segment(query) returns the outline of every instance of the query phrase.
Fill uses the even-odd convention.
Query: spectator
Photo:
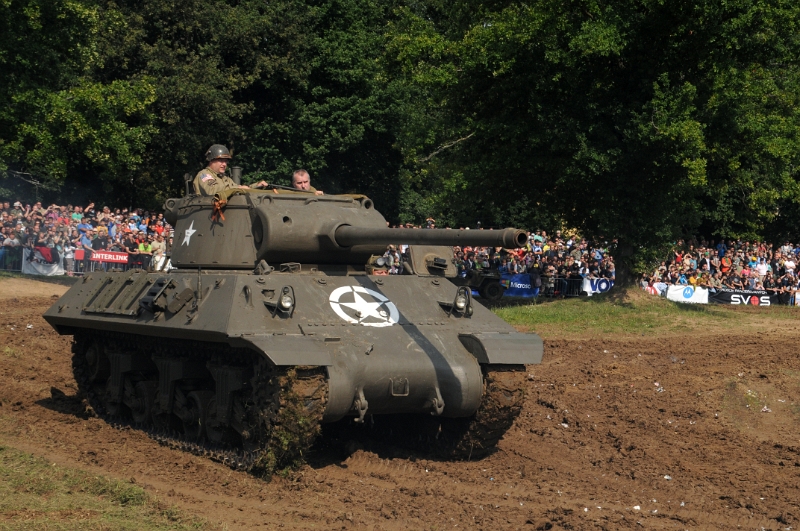
[[[140,234],[138,246],[138,257],[142,268],[146,269],[149,268],[153,252],[151,244],[149,239],[142,234]]]
[[[789,254],[783,264],[783,268],[784,268],[787,274],[794,274],[796,265],[793,255]]]
[[[161,271],[166,260],[166,245],[162,233],[156,233],[155,239],[151,242],[152,256],[152,266],[154,270]]]
[[[141,266],[141,262],[139,261],[138,250],[138,243],[131,232],[127,232],[124,239],[123,244],[124,249],[128,252],[128,266],[131,267],[137,266]]]
[[[62,255],[64,259],[64,267],[65,271],[68,276],[73,276],[74,272],[74,254],[77,247],[71,238],[67,237],[64,241],[62,245]]]

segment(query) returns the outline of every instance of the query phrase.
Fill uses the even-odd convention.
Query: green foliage
[[[386,212],[397,215],[401,155],[394,146],[405,84],[388,79],[382,65],[385,21],[392,16],[392,4],[331,0],[317,2],[192,0],[176,4],[150,0],[139,1],[63,0],[51,3],[16,0],[4,0],[13,13],[6,23],[3,64],[13,70],[3,88],[13,111],[0,116],[0,161],[13,168],[30,171],[75,191],[84,186],[107,201],[154,206],[183,189],[182,173],[195,173],[202,165],[204,151],[211,143],[225,143],[235,151],[236,162],[245,168],[245,182],[262,179],[287,185],[293,170],[303,166],[312,172],[314,184],[330,193],[356,191],[372,195]],[[16,15],[37,25],[36,34],[13,34]],[[15,76],[26,79],[25,83],[11,82]],[[10,59],[25,53],[25,61]]]
[[[417,192],[432,199],[440,213],[465,221],[468,212],[507,210],[524,196],[530,200],[528,226],[540,223],[543,209],[591,237],[617,236],[633,256],[691,232],[706,223],[724,237],[763,234],[769,224],[799,204],[797,173],[800,124],[797,56],[800,42],[796,29],[800,6],[777,0],[746,0],[684,4],[645,0],[631,0],[605,5],[587,0],[576,3],[427,3],[398,11],[399,19],[391,28],[388,50],[391,67],[428,98],[419,101],[428,108],[407,117],[406,131],[432,130],[430,135],[411,134],[401,137],[403,150],[417,163],[412,184]],[[783,218],[782,223],[797,227],[796,220]]]
[[[619,239],[619,252],[630,266],[649,260],[666,243],[701,229],[707,236],[780,238],[797,235],[800,210],[800,77],[796,58],[800,55],[800,4],[783,0],[717,0],[693,4],[647,0],[552,2],[433,0],[409,2],[210,0],[166,3],[154,0],[0,0],[5,13],[0,40],[0,99],[8,103],[0,108],[0,168],[27,171],[73,200],[91,199],[153,207],[183,189],[182,173],[200,170],[204,150],[214,142],[231,146],[248,182],[261,179],[287,185],[293,169],[308,168],[315,186],[330,193],[367,192],[391,221],[420,221],[432,215],[440,226],[521,225],[531,228],[573,227],[590,237]],[[7,180],[0,184],[0,193],[17,193]]]
[[[102,65],[103,59],[99,45],[99,35],[107,26],[100,8],[90,2],[69,1],[3,0],[4,27],[0,33],[0,64],[5,72],[0,84],[0,99],[9,103],[0,108],[0,166],[29,172],[39,176],[50,187],[63,183],[76,163],[82,163],[94,173],[107,176],[132,171],[141,163],[143,153],[156,131],[148,109],[156,99],[150,79],[101,81],[93,77],[93,71]]]
[[[397,212],[397,196],[400,186],[397,176],[401,163],[400,154],[394,147],[405,85],[389,79],[380,60],[384,50],[384,25],[391,12],[391,3],[329,0],[296,5],[289,23],[297,21],[291,76],[276,72],[264,77],[251,90],[257,105],[246,121],[251,133],[243,143],[241,162],[250,172],[249,177],[287,185],[294,169],[304,168],[311,172],[313,185],[329,193],[364,193],[373,197],[384,213],[394,217]]]

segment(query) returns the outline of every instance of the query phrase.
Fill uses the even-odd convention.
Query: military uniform
[[[240,187],[231,178],[223,174],[219,174],[215,172],[208,167],[199,172],[194,179],[193,184],[195,193],[204,196],[213,196],[221,191]]]

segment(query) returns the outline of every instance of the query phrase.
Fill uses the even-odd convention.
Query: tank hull
[[[448,310],[457,289],[443,278],[412,276],[331,276],[316,272],[274,273],[263,276],[233,272],[206,272],[174,271],[168,274],[138,272],[124,273],[92,273],[72,287],[43,317],[61,334],[100,331],[138,336],[206,342],[253,351],[275,366],[325,366],[330,387],[324,422],[335,421],[347,415],[398,413],[435,413],[434,402],[446,417],[467,417],[477,411],[482,395],[481,364],[540,364],[543,344],[538,336],[519,333],[477,303],[471,316],[458,316]],[[294,304],[290,312],[277,311],[278,297],[287,289],[293,294]],[[168,284],[161,306],[148,306],[153,291]],[[169,299],[183,293],[187,299],[181,307],[168,308]],[[360,398],[367,406],[353,407]]]

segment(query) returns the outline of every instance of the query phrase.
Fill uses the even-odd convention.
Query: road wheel
[[[136,384],[135,391],[135,400],[131,406],[131,414],[135,423],[140,424],[146,424],[150,421],[153,409],[156,394],[158,386],[158,382],[154,381],[143,381]]]
[[[192,392],[187,395],[187,413],[183,418],[183,430],[187,439],[194,441],[200,440],[205,434],[209,403],[214,395],[213,391],[207,391],[201,390]]]
[[[480,293],[482,297],[490,301],[495,302],[501,299],[502,295],[503,297],[504,290],[503,286],[497,281],[492,281],[484,284],[481,288]]]

